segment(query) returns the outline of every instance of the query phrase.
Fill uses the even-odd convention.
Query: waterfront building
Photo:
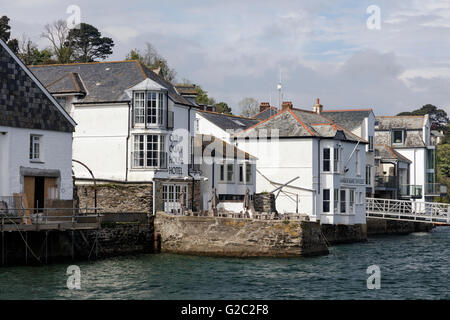
[[[152,199],[151,208],[145,208],[154,213],[158,210],[180,211],[179,199],[182,192],[186,208],[195,211],[199,210],[199,198],[201,175],[192,167],[195,115],[197,106],[193,101],[190,93],[185,97],[170,83],[166,81],[138,61],[79,63],[60,65],[31,66],[30,69],[48,90],[73,117],[78,124],[73,139],[73,157],[86,165],[93,173],[98,184],[121,184],[124,191],[127,185],[138,185],[145,186],[146,199]],[[93,183],[93,176],[82,166],[76,165],[74,171],[77,186]],[[116,193],[118,197],[127,197],[126,191]],[[116,196],[109,193],[110,198]]]
[[[276,192],[276,208],[280,213],[295,212],[307,214],[314,221],[318,221],[322,224],[366,224],[365,214],[366,182],[364,169],[366,165],[366,146],[370,143],[327,117],[321,112],[323,107],[319,103],[315,104],[312,111],[303,110],[294,108],[290,102],[284,102],[280,112],[234,135],[235,145],[258,158],[256,182],[256,192]]]
[[[397,175],[397,170],[393,169],[387,170],[385,166],[381,166],[377,173],[376,181],[378,189],[385,189],[389,188],[397,190],[392,196],[399,198],[412,198],[421,201],[433,201],[433,197],[439,196],[447,193],[446,186],[436,183],[436,148],[437,140],[432,134],[430,120],[428,115],[421,116],[380,116],[376,117],[375,126],[375,144],[387,147],[403,157],[410,161],[409,169],[405,174]],[[380,162],[386,161],[380,153]]]
[[[4,42],[0,40],[0,177],[0,209],[17,208],[43,208],[46,200],[71,200],[73,196],[72,165],[72,137],[76,123],[13,52],[9,48]]]
[[[196,154],[201,155],[201,161],[200,168],[202,175],[205,179],[201,184],[201,210],[211,210],[212,189],[214,188],[219,203],[217,208],[232,212],[239,212],[244,211],[243,206],[244,197],[247,191],[252,199],[256,190],[256,167],[257,159],[248,153],[243,151],[229,143],[212,135],[198,134],[195,140],[196,150]]]
[[[203,110],[199,110],[196,114],[196,133],[201,134],[212,135],[220,139],[230,142],[233,140],[232,137],[235,133],[246,129],[253,125],[257,124],[260,121],[257,119],[240,116],[224,114]]]

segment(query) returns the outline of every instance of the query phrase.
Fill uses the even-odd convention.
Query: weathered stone
[[[327,240],[329,244],[353,243],[358,242],[362,242],[367,241],[367,227],[365,224],[345,225],[341,225],[321,224],[321,231]]]
[[[367,218],[367,231],[368,235],[393,234],[407,234],[415,232],[428,232],[433,229],[433,225],[428,223],[415,222],[405,221],[387,220],[379,219]]]
[[[270,221],[246,219],[237,219],[217,217],[181,216],[170,215],[162,212],[158,212],[155,221],[155,232],[161,234],[161,252],[201,255],[245,257],[254,256],[275,256],[279,257],[319,255],[328,253],[326,242],[321,233],[319,224],[306,221]]]

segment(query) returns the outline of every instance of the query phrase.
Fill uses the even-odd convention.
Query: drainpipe
[[[320,148],[321,144],[321,139],[319,136],[318,141],[318,189],[317,189],[315,202],[319,202],[321,183],[321,172],[320,167],[321,169],[321,152]],[[313,205],[314,210],[319,211],[315,209],[320,207],[314,203],[314,207]],[[320,214],[319,216],[319,221],[320,219]],[[330,161],[331,163],[331,158]],[[318,213],[320,212],[315,212]],[[317,218],[317,213],[316,216]]]
[[[153,196],[152,194],[152,213],[154,217],[156,214],[155,199],[156,191],[156,187],[155,189],[156,185],[154,180],[153,178],[152,185],[153,185],[152,192]]]
[[[190,165],[188,163],[188,174],[192,179],[191,204],[191,208],[193,212],[194,209],[194,193],[195,179],[191,174],[189,169]],[[191,109],[193,107],[189,107],[188,112],[188,139],[189,137],[188,145],[188,149],[191,142],[191,128],[190,123],[191,117],[190,119]],[[190,160],[192,165],[194,164],[193,159],[194,155],[194,151],[193,146],[191,146],[192,150],[192,156]]]
[[[129,156],[128,152],[129,148],[130,130],[130,122],[131,104],[132,103],[128,102],[128,129],[126,141],[126,167],[125,178],[125,182],[129,181],[128,180],[128,162]]]

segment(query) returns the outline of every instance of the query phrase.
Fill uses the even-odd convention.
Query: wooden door
[[[44,183],[44,200],[49,199],[54,200],[59,198],[56,178],[50,177],[46,177]]]
[[[24,179],[24,195],[25,193],[24,202],[24,207],[27,208],[34,208],[35,198],[35,177],[31,176],[25,176]]]

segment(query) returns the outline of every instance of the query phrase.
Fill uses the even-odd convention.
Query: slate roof
[[[270,117],[278,113],[278,109],[272,106],[259,113],[255,115],[252,117],[261,120],[265,120]]]
[[[228,115],[209,111],[202,111],[198,110],[199,114],[220,128],[226,131],[231,129],[235,131],[235,132],[239,131],[244,130],[258,123],[260,120],[250,118],[232,115]]]
[[[79,102],[83,103],[108,102],[124,102],[130,100],[125,90],[132,87],[148,78],[168,89],[169,96],[174,102],[185,105],[193,106],[193,104],[185,98],[178,94],[171,83],[163,79],[148,68],[137,61],[132,60],[130,61],[100,62],[46,65],[29,66],[30,69],[43,84],[50,89],[51,94],[64,93],[73,89],[74,83],[65,79],[70,74],[77,74],[82,85],[86,92],[86,96]]]
[[[275,115],[265,120],[264,120],[242,132],[236,134],[235,136],[240,138],[247,137],[252,137],[258,135],[259,130],[264,129],[268,135],[270,134],[269,130],[278,129],[279,137],[310,137],[335,138],[346,141],[351,141],[355,142],[368,143],[367,141],[359,137],[340,125],[335,123],[324,116],[310,111],[292,108],[286,108]]]
[[[211,149],[206,151],[208,156],[214,148],[216,157],[221,157],[226,158],[227,154],[227,148],[229,154],[232,149],[234,159],[235,158],[251,159],[256,160],[257,158],[250,154],[240,149],[235,146],[228,143],[223,140],[211,135],[200,134],[195,135],[194,144],[196,148],[201,146],[202,150],[202,156],[209,145]]]
[[[422,116],[377,116],[376,119],[377,123],[376,130],[404,129],[408,129],[415,130],[422,129],[429,115],[424,115]]]
[[[0,40],[0,126],[16,127],[23,128],[69,132],[73,132],[76,123],[41,84],[36,78],[16,56],[12,52],[2,40]]]
[[[334,121],[338,124],[350,130],[353,130],[359,127],[365,118],[366,118],[374,111],[371,109],[347,109],[345,110],[322,110],[322,114],[329,119]]]
[[[381,159],[382,160],[394,160],[401,161],[409,163],[412,163],[412,161],[402,155],[393,148],[385,144],[383,145],[375,145],[376,157]]]
[[[65,74],[62,78],[58,79],[54,82],[47,85],[46,87],[49,92],[54,93],[74,93],[78,94],[85,95],[87,92],[84,86],[78,73],[69,72]]]

